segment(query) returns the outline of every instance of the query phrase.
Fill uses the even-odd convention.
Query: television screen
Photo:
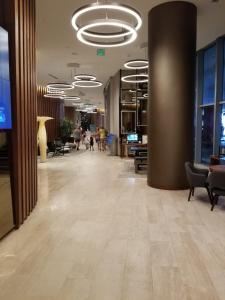
[[[137,142],[138,140],[138,134],[128,134],[127,137],[127,141],[130,142]]]
[[[10,129],[12,128],[11,107],[11,95],[10,84],[9,63],[9,53],[8,34],[6,30],[1,27],[0,28],[0,129]]]

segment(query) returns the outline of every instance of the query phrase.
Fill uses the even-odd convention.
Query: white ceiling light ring
[[[138,31],[142,25],[142,20],[140,15],[138,11],[137,11],[131,7],[126,5],[112,4],[102,4],[94,3],[96,4],[91,4],[83,6],[74,12],[71,22],[73,27],[77,31],[82,27],[78,25],[78,21],[79,17],[89,12],[96,10],[111,10],[123,12],[135,18],[136,20],[136,24],[133,26],[136,31]],[[92,34],[92,32],[87,32],[87,30],[85,34]]]
[[[84,74],[81,74],[74,76],[74,79],[77,80],[86,80],[95,81],[96,79],[96,77],[92,75]]]
[[[74,85],[72,86],[83,88],[94,88],[99,87],[103,85],[101,82],[94,80],[96,81],[92,80],[93,81],[87,80],[78,80],[72,83]]]
[[[60,91],[60,90],[62,91],[74,89],[74,86],[72,84],[64,83],[49,83],[47,86],[47,88],[50,88],[52,90],[56,90]]]
[[[123,76],[121,79],[121,81],[128,83],[143,83],[148,82],[148,80],[149,76],[146,74],[134,74],[136,75],[131,75]],[[140,78],[144,78],[145,79],[140,79]],[[136,79],[133,79],[134,78]]]
[[[144,98],[148,98],[148,93],[147,93],[143,95]]]
[[[54,94],[65,95],[65,94],[64,90],[53,89],[51,88],[47,88],[47,94]]]
[[[61,99],[62,99],[63,101],[64,97],[63,95],[50,93],[51,94],[44,94],[45,99],[46,98]]]
[[[65,95],[64,100],[68,101],[67,100],[71,101],[69,100],[75,101],[79,101],[81,98],[78,96],[66,96]]]
[[[148,69],[149,65],[149,64],[148,60],[144,60],[138,59],[140,60],[131,60],[125,63],[124,66],[125,68],[130,69],[136,69],[134,70],[141,69]]]
[[[109,20],[99,20],[93,23],[85,25],[80,29],[78,30],[77,35],[78,40],[81,42],[90,46],[107,48],[111,47],[115,47],[124,46],[129,44],[136,40],[137,36],[137,34],[136,30],[131,27],[131,26],[124,22],[116,20],[111,20],[107,19]],[[125,37],[123,41],[107,43],[97,42],[88,40],[83,37],[83,32],[90,28],[98,27],[99,26],[111,26],[123,28],[131,32],[129,37]]]

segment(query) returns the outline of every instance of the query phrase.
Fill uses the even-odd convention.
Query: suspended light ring
[[[64,99],[64,96],[59,94],[47,93],[49,94],[44,94],[44,97],[47,98],[62,99]]]
[[[125,76],[121,78],[122,81],[128,83],[143,83],[148,82],[148,77],[150,77],[146,74],[134,74],[136,75],[131,75]],[[142,78],[144,79],[141,79]]]
[[[136,69],[134,70],[141,69],[147,69],[149,67],[149,63],[148,60],[131,60],[127,62],[124,65],[125,68],[130,69]]]
[[[98,81],[94,80],[96,81],[92,80],[93,81],[89,80],[78,80],[72,83],[74,85],[72,86],[83,88],[94,88],[102,86],[102,83]]]
[[[52,90],[56,90],[60,91],[60,90],[62,91],[74,89],[74,86],[72,84],[64,83],[49,83],[47,86],[47,88],[50,88]]]
[[[136,40],[137,36],[137,33],[135,29],[131,26],[125,22],[117,20],[109,19],[104,19],[102,20],[96,20],[95,22],[91,23],[88,24],[79,29],[77,33],[77,37],[79,41],[90,46],[107,48],[124,46],[129,44]],[[93,41],[88,39],[83,36],[85,31],[89,29],[97,27],[101,27],[102,26],[108,26],[117,27],[125,29],[129,32],[129,36],[123,37],[125,38],[121,41],[107,42],[101,42]],[[101,36],[101,38],[105,38],[105,36]]]
[[[74,12],[71,23],[72,23],[73,28],[77,31],[79,31],[83,26],[78,25],[78,20],[81,16],[86,14],[91,11],[108,10],[126,13],[127,15],[135,18],[136,22],[133,26],[132,26],[135,31],[138,31],[142,25],[142,20],[140,14],[136,10],[131,7],[126,5],[116,4],[102,4],[94,3],[96,4],[92,4],[83,6]],[[87,30],[92,28],[86,28],[86,29],[83,33],[83,35],[100,38],[103,34],[105,38],[120,37],[124,37],[130,34],[128,31],[121,33],[121,31],[106,34],[102,33],[97,33],[89,30]]]
[[[65,92],[62,90],[55,89],[49,88],[47,88],[47,94],[54,94],[65,95]]]
[[[144,98],[148,98],[148,93],[147,93],[143,95]]]
[[[64,100],[69,101],[67,100],[71,101],[69,100],[75,101],[79,101],[81,98],[78,96],[66,96],[65,95]]]
[[[74,76],[74,79],[77,80],[88,80],[92,81],[96,80],[96,77],[91,75],[84,74],[81,74]]]

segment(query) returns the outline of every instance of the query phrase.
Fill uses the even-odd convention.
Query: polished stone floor
[[[0,300],[171,300],[208,300],[225,299],[225,201],[216,207],[214,212],[210,212],[210,207],[205,191],[200,189],[190,203],[187,202],[188,191],[165,191],[153,189],[147,186],[145,175],[134,175],[131,162],[114,157],[109,157],[106,153],[80,151],[61,157],[52,158],[46,164],[39,164],[39,201],[36,208],[20,230],[13,232],[0,242]]]

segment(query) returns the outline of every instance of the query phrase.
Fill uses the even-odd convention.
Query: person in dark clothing
[[[94,152],[94,140],[92,135],[90,138],[90,151],[93,150]]]

